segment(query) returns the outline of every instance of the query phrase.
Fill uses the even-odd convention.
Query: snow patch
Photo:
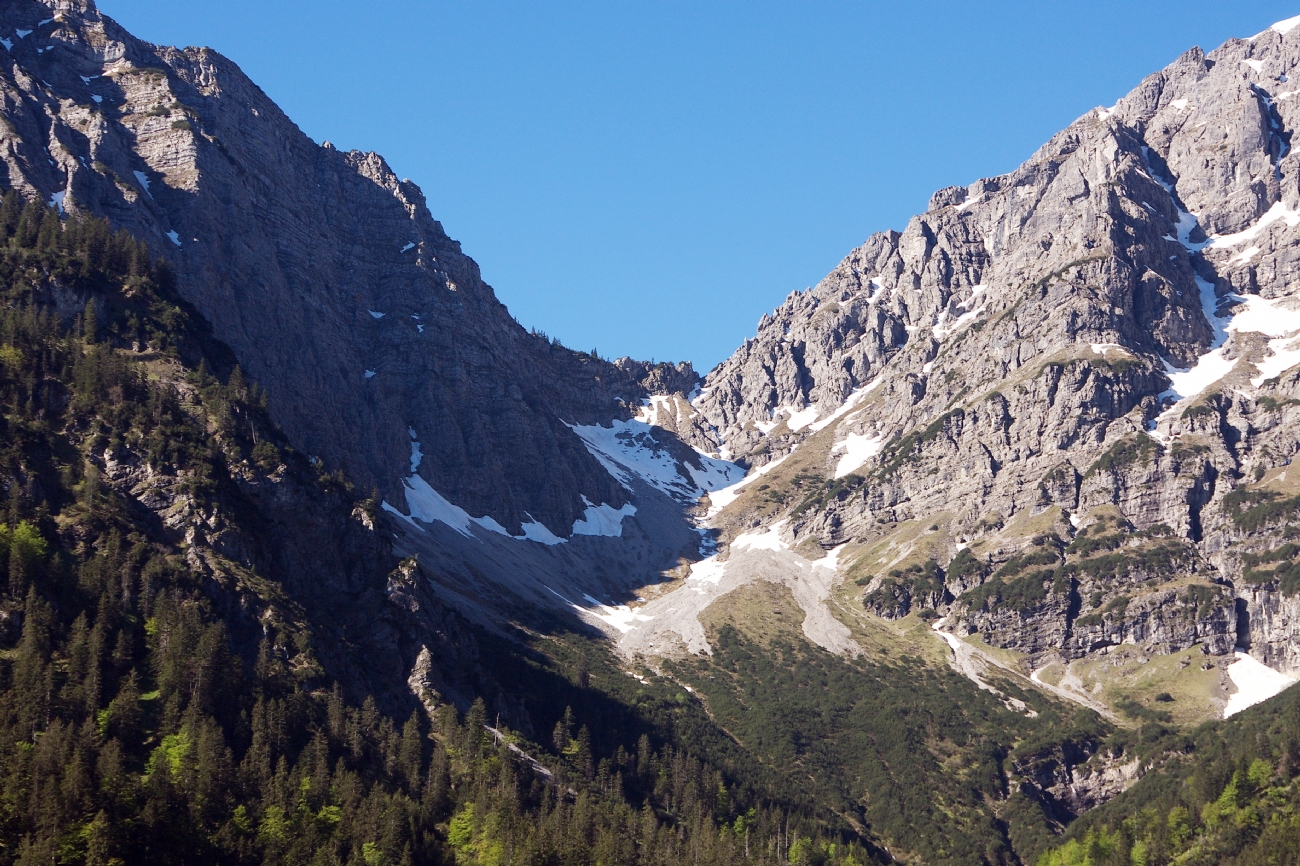
[[[810,425],[810,429],[814,432],[819,432],[832,424],[855,408],[868,395],[885,382],[882,378],[877,377],[867,385],[851,393],[842,405],[834,412],[825,418]]]
[[[400,253],[404,253],[415,247],[417,245],[413,242],[409,242],[401,249]]]
[[[364,370],[364,377],[367,379],[373,378],[376,374],[376,371],[370,370]]]
[[[781,531],[786,521],[782,520],[772,525],[762,532],[750,532],[740,535],[731,542],[731,548],[742,550],[789,550],[789,545],[781,538]]]
[[[1247,263],[1262,251],[1259,246],[1252,245],[1235,256],[1228,262],[1229,266]]]
[[[531,519],[521,524],[522,536],[513,536],[490,516],[472,518],[462,509],[453,505],[429,486],[417,473],[423,457],[416,431],[408,426],[408,434],[411,439],[410,477],[403,481],[411,514],[404,515],[384,502],[383,508],[409,521],[415,519],[428,523],[436,521],[445,523],[465,535],[469,535],[470,524],[475,524],[492,532],[521,540],[528,540],[551,546],[568,541],[557,536],[541,523]],[[583,497],[587,507],[584,517],[573,524],[573,535],[621,537],[621,518],[636,514],[636,508],[629,503],[617,510],[606,504],[594,506]]]
[[[49,207],[57,207],[60,216],[65,214],[64,202],[66,197],[66,192],[64,191],[53,193],[48,203]]]
[[[1248,66],[1251,69],[1257,74],[1262,74],[1262,70],[1264,65],[1264,61],[1255,59],[1243,59],[1241,63]]]
[[[616,480],[630,489],[631,476],[635,476],[681,502],[692,505],[703,493],[718,490],[741,479],[745,471],[740,466],[695,452],[700,468],[678,461],[669,450],[655,439],[651,425],[639,420],[613,421],[610,427],[595,425],[568,425],[582,439],[588,450]]]
[[[638,509],[629,502],[617,510],[608,504],[592,505],[584,496],[583,501],[587,506],[583,518],[573,523],[572,534],[577,535],[612,537],[622,537],[622,518],[635,515]]]
[[[725,563],[719,562],[716,555],[691,565],[690,571],[686,580],[715,585],[719,584],[725,568]],[[696,587],[696,592],[704,592],[704,588]]]
[[[24,39],[33,32],[31,29],[25,30],[19,29],[15,29],[15,33],[20,39]]]
[[[0,44],[4,44],[3,45],[7,51],[12,51],[13,44],[12,40],[0,38]]]
[[[1284,299],[1267,299],[1254,295],[1240,299],[1246,308],[1233,317],[1229,330],[1259,333],[1269,337],[1268,345],[1271,355],[1256,364],[1259,374],[1251,379],[1252,386],[1258,388],[1267,380],[1275,377],[1300,362],[1300,350],[1295,344],[1300,333],[1300,311],[1282,305]]]
[[[817,420],[818,410],[814,404],[802,409],[797,410],[792,407],[780,407],[772,411],[772,420],[767,422],[756,422],[756,426],[765,434],[771,432],[780,422],[781,416],[787,416],[786,421],[787,426],[791,431],[796,432],[811,425]]]
[[[773,470],[791,456],[787,454],[782,457],[768,463],[752,471],[739,481],[729,486],[710,492],[710,507],[707,517],[713,517],[738,498],[744,487]]]
[[[133,173],[145,194],[152,198],[150,187],[150,181],[144,172],[136,170]]]
[[[374,319],[382,319],[387,313],[372,311],[374,310],[366,310]]]
[[[1266,227],[1279,220],[1284,220],[1289,228],[1300,224],[1300,213],[1287,207],[1282,201],[1274,203],[1271,208],[1252,225],[1243,231],[1227,235],[1211,237],[1201,248],[1218,248],[1237,245],[1253,239]]]
[[[571,603],[573,607],[581,613],[585,613],[607,624],[621,632],[626,633],[635,627],[634,622],[649,622],[654,618],[640,613],[625,605],[619,605],[613,606],[600,602],[589,595],[584,594],[584,599],[596,607],[587,608]],[[635,674],[631,675],[644,683],[645,679]]]
[[[984,198],[984,193],[980,193],[973,197],[968,199],[960,204],[953,206],[953,210],[960,212],[974,205]]]
[[[531,515],[527,515],[531,522],[521,523],[523,537],[529,540],[549,546],[565,543],[567,541],[555,535],[544,525],[531,519]],[[480,520],[491,520],[485,517]],[[518,536],[509,536],[514,538]]]
[[[96,95],[92,94],[91,97],[94,102],[99,103],[103,103],[103,97]]]
[[[949,309],[945,307],[938,316],[932,328],[932,333],[937,341],[942,342],[947,338],[973,321],[984,312],[988,301],[985,297],[987,288],[984,284],[973,286],[970,299],[964,303],[957,305],[957,309],[963,311],[949,324],[948,320],[950,316]]]
[[[1269,30],[1285,35],[1298,26],[1300,26],[1300,16],[1285,19],[1270,26]]]
[[[428,524],[440,522],[467,537],[473,538],[472,527],[476,526],[500,535],[521,540],[525,539],[548,545],[564,543],[564,539],[558,538],[543,525],[534,521],[522,524],[523,536],[513,536],[500,524],[489,516],[473,518],[463,509],[451,503],[429,485],[420,475],[414,474],[402,480],[410,513],[405,514],[385,501],[380,504],[384,510],[404,520],[417,529],[423,529],[416,521]],[[419,446],[414,444],[412,461],[415,462],[414,452]]]
[[[664,426],[655,422],[661,417],[672,416],[677,424],[681,425],[684,421],[680,405],[673,397],[662,395],[651,395],[648,399],[642,400],[642,405],[637,414],[636,420],[651,426]]]
[[[1178,111],[1184,111],[1188,106],[1189,100],[1185,98],[1182,98],[1171,101],[1170,105]]]
[[[1250,380],[1255,387],[1300,361],[1300,352],[1293,345],[1300,330],[1300,312],[1281,306],[1279,301],[1259,297],[1231,295],[1228,299],[1246,306],[1235,315],[1220,317],[1217,313],[1219,302],[1213,284],[1198,275],[1194,275],[1200,293],[1203,313],[1214,334],[1210,347],[1189,369],[1178,369],[1165,362],[1166,372],[1171,381],[1171,388],[1160,395],[1160,399],[1174,398],[1174,403],[1148,425],[1149,431],[1163,442],[1168,436],[1157,431],[1160,424],[1179,410],[1179,402],[1203,392],[1226,376],[1236,365],[1236,360],[1225,358],[1223,348],[1230,332],[1257,332],[1269,337],[1270,356],[1257,365],[1261,375]],[[1196,215],[1179,209],[1178,240],[1191,253],[1205,249],[1235,246],[1251,240],[1272,223],[1284,220],[1289,228],[1300,224],[1300,213],[1278,201],[1251,226],[1241,232],[1208,238],[1205,242],[1195,243],[1189,238],[1198,225]],[[1247,249],[1233,260],[1250,259],[1258,250]],[[1173,196],[1173,188],[1168,184],[1158,181]]]
[[[1186,370],[1179,370],[1166,363],[1166,372],[1172,383],[1171,389],[1162,395],[1182,400],[1202,393],[1229,373],[1236,365],[1236,359],[1224,358],[1223,345],[1228,333],[1258,333],[1268,337],[1269,356],[1256,364],[1259,374],[1251,379],[1251,385],[1256,388],[1300,362],[1300,347],[1295,346],[1300,333],[1300,310],[1283,306],[1284,299],[1266,299],[1255,295],[1245,296],[1231,295],[1228,299],[1245,306],[1234,315],[1220,320],[1213,312],[1213,286],[1198,277],[1207,318],[1215,328],[1215,340],[1210,351],[1200,357],[1194,366]],[[1163,412],[1157,422],[1171,415],[1176,409],[1176,404]]]
[[[172,243],[179,247],[183,244],[182,243],[178,234],[174,229],[170,231],[166,232],[166,236],[172,241]]]
[[[869,280],[869,284],[872,286],[872,291],[867,300],[869,305],[876,303],[885,291],[882,283],[879,277],[874,277]]]
[[[1092,351],[1104,358],[1109,351],[1117,351],[1125,355],[1132,357],[1132,353],[1125,347],[1115,343],[1103,343],[1101,344],[1090,344]]]
[[[418,441],[412,441],[411,445],[410,466],[410,471],[412,475],[416,474],[419,466],[422,461],[422,456],[421,446]],[[414,430],[410,430],[411,438],[415,439]]]
[[[799,411],[790,411],[790,416],[787,420],[787,425],[789,429],[796,432],[799,431],[815,422],[819,413],[816,405],[811,405]]]
[[[1262,702],[1276,695],[1294,683],[1295,679],[1279,672],[1265,665],[1244,652],[1238,651],[1235,655],[1236,660],[1227,667],[1227,674],[1238,690],[1230,697],[1224,712],[1224,718],[1228,718],[1254,705]]]
[[[428,524],[439,522],[468,537],[473,537],[470,528],[472,523],[477,522],[463,509],[451,503],[435,490],[417,473],[403,480],[408,505],[410,514],[403,514],[385,501],[382,504],[383,509],[414,524],[416,520]],[[491,524],[479,523],[494,532],[505,532],[492,518],[480,518]]]
[[[855,471],[880,452],[884,444],[884,437],[879,434],[869,435],[854,433],[850,433],[844,440],[834,446],[832,453],[845,451],[845,455],[838,460],[833,478],[841,478]]]

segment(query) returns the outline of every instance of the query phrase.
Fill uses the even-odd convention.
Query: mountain
[[[811,290],[794,293],[712,372],[577,353],[515,322],[410,181],[397,179],[379,156],[314,144],[232,63],[209,49],[157,47],[135,39],[86,0],[16,0],[0,9],[0,177],[3,278],[7,512],[0,537],[11,579],[0,607],[0,720],[10,787],[0,860],[417,863],[591,862],[1018,863],[1097,856],[1165,862],[1190,850],[1265,856],[1285,848],[1285,828],[1222,840],[1225,811],[1204,812],[1236,777],[1232,817],[1290,795],[1289,695],[1268,700],[1300,676],[1300,585],[1294,572],[1300,491],[1287,473],[1300,443],[1300,299],[1290,284],[1300,223],[1300,163],[1291,151],[1300,20],[1177,59],[1113,106],[1088,112],[1009,174],[939,191],[903,231],[874,234]],[[1169,795],[1191,766],[1209,778],[1185,804]],[[1173,843],[1151,830],[1179,807],[1188,832]],[[1135,802],[1158,816],[1139,828],[1118,818]]]
[[[1291,492],[1285,476],[1294,448],[1294,337],[1300,324],[1289,283],[1297,203],[1296,158],[1290,150],[1292,29],[1281,26],[1206,54],[1193,49],[1110,108],[1089,112],[1011,174],[940,191],[903,232],[874,235],[811,291],[794,294],[759,326],[758,335],[707,377],[696,409],[710,432],[694,441],[769,470],[763,496],[747,491],[721,513],[738,531],[782,519],[785,543],[837,547],[848,574],[868,578],[868,602],[887,616],[925,607],[944,613],[961,635],[979,633],[992,646],[1069,661],[1128,644],[1162,655],[1201,643],[1213,658],[1247,645],[1260,660],[1286,672],[1296,671],[1293,598],[1283,589]],[[932,561],[940,573],[958,562],[960,571],[923,599],[933,567],[914,579],[890,573]]]

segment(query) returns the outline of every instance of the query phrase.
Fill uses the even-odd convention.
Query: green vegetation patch
[[[1279,547],[1259,554],[1245,554],[1242,561],[1246,567],[1243,571],[1243,579],[1253,584],[1277,583],[1281,592],[1287,596],[1293,596],[1300,592],[1300,545],[1289,542]],[[1266,565],[1273,565],[1273,568],[1260,568]]]
[[[914,430],[885,447],[880,466],[876,473],[877,477],[883,479],[892,475],[906,462],[915,461],[924,445],[936,440],[952,426],[959,424],[965,419],[964,409],[956,408],[947,412],[920,430]]]
[[[1053,840],[1043,803],[1026,802],[1023,809],[1009,810],[1002,805],[1019,785],[1011,776],[1013,765],[1068,742],[1067,749],[1090,749],[1107,736],[1108,729],[1094,713],[1065,706],[1034,691],[1009,691],[1040,713],[1035,719],[1008,710],[1000,700],[945,666],[925,663],[896,640],[887,655],[883,645],[873,658],[848,659],[822,651],[791,630],[761,641],[750,635],[750,627],[717,620],[708,628],[713,656],[673,663],[674,674],[690,682],[703,697],[714,717],[767,766],[786,768],[826,806],[861,823],[897,857],[937,865],[1032,860]],[[802,613],[782,588],[783,602],[771,601],[768,589],[755,594],[766,604],[786,606],[782,619],[802,620]],[[998,688],[1014,689],[999,680]]]
[[[1100,472],[1118,474],[1135,465],[1149,465],[1162,447],[1146,433],[1139,433],[1131,439],[1127,438],[1113,444],[1085,473],[1086,479]]]
[[[977,558],[972,554],[969,548],[963,548],[954,557],[946,569],[947,582],[981,580],[988,575],[988,565]]]
[[[877,588],[865,596],[864,605],[888,618],[894,619],[907,615],[915,607],[932,609],[944,600],[947,595],[945,585],[944,570],[932,559],[924,563],[914,563],[903,569],[893,569],[882,578]]]
[[[1188,736],[1168,733],[1156,739],[1155,767],[1134,787],[1080,819],[1067,831],[1067,839],[1037,861],[1040,866],[1082,866],[1086,864],[1242,864],[1295,864],[1300,861],[1300,711],[1300,690],[1293,690],[1226,721],[1207,723]],[[1143,706],[1139,714],[1159,713]]]
[[[1238,488],[1227,494],[1223,499],[1224,509],[1239,528],[1249,531],[1257,530],[1283,521],[1300,513],[1300,496],[1284,497],[1275,490],[1249,490],[1245,488]]]

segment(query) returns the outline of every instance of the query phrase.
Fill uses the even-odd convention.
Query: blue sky
[[[726,357],[788,293],[814,283],[872,232],[903,226],[937,188],[1009,171],[1061,128],[1092,107],[1110,103],[1194,44],[1209,49],[1300,13],[1300,0],[1028,2],[567,2],[439,2],[435,0],[100,0],[99,7],[141,38],[168,44],[212,46],[234,60],[315,140],[382,153],[397,173],[422,185],[434,215],[471,256],[519,321],[583,350],[661,360],[690,359],[703,372]]]

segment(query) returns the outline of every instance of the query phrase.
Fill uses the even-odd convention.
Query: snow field
[[[738,498],[742,490],[756,479],[761,477],[774,469],[786,460],[791,455],[787,454],[752,471],[736,483],[710,492],[710,507],[707,517],[711,518],[720,512]]]
[[[1292,685],[1296,680],[1265,665],[1244,652],[1239,651],[1235,653],[1236,659],[1227,668],[1228,675],[1237,690],[1230,698],[1224,712],[1224,718],[1228,718],[1254,705],[1269,699]]]
[[[841,478],[851,473],[862,466],[870,459],[880,452],[884,444],[884,437],[879,434],[869,435],[854,433],[850,433],[844,440],[834,446],[833,453],[841,451],[846,453],[838,460],[834,474],[834,478]]]
[[[696,452],[701,468],[679,463],[667,449],[659,446],[652,436],[652,426],[640,420],[614,421],[610,427],[595,425],[568,425],[582,439],[588,450],[617,481],[628,489],[634,476],[685,504],[694,504],[703,493],[718,490],[742,478],[744,470],[737,465]]]

